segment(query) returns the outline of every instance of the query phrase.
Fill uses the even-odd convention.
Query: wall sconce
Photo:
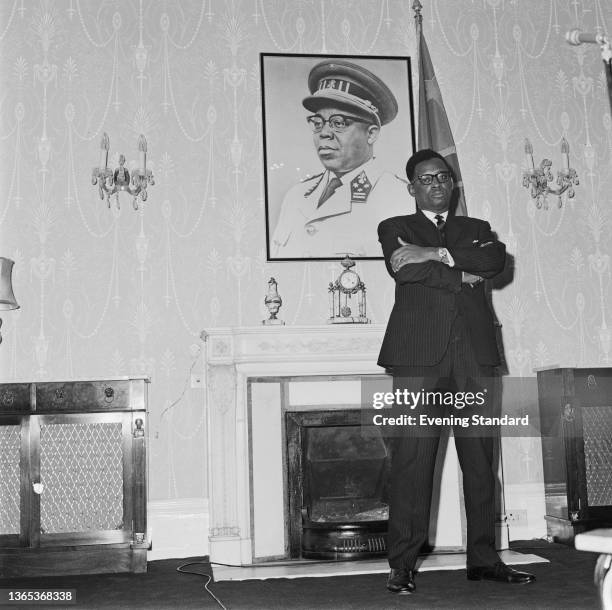
[[[12,286],[12,269],[15,261],[0,256],[0,309],[1,311],[18,309],[20,307],[15,298]],[[2,337],[0,333],[0,344],[2,341]],[[2,325],[2,321],[0,318],[0,328]]]
[[[98,185],[100,199],[106,198],[109,209],[111,196],[115,196],[117,208],[120,209],[119,193],[124,191],[133,196],[133,208],[138,211],[138,200],[145,202],[147,198],[147,185],[155,185],[151,170],[146,168],[147,141],[141,133],[138,140],[139,161],[137,170],[133,170],[132,177],[125,165],[126,158],[123,154],[119,154],[119,165],[114,171],[108,167],[108,156],[110,145],[108,134],[104,132],[100,146],[100,162],[98,167],[94,167],[92,173],[92,185]]]
[[[558,196],[558,207],[562,208],[562,195],[567,192],[567,198],[573,198],[575,194],[573,186],[580,183],[575,169],[571,168],[569,164],[569,145],[566,139],[562,137],[561,148],[563,167],[557,174],[557,187],[549,186],[549,182],[553,182],[553,175],[551,171],[552,162],[548,159],[543,159],[539,166],[535,168],[533,157],[533,148],[529,140],[525,138],[525,152],[528,168],[523,174],[523,187],[531,189],[531,197],[535,199],[537,208],[548,209],[547,194],[553,194]]]

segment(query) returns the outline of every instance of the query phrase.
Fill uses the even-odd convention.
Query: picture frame
[[[383,258],[377,239],[377,225],[382,219],[401,214],[409,214],[415,211],[414,202],[406,189],[405,163],[416,149],[411,59],[407,56],[367,56],[260,53],[260,62],[266,237],[266,253],[268,261],[340,260],[348,253],[353,259],[378,260]],[[390,90],[397,103],[397,113],[390,122],[379,126],[370,164],[347,172],[341,178],[342,184],[332,198],[319,203],[324,198],[319,192],[335,173],[325,165],[324,149],[333,148],[333,155],[341,155],[348,147],[340,142],[342,134],[333,134],[330,125],[326,123],[319,135],[313,132],[306,119],[314,113],[304,107],[303,100],[313,94],[309,87],[309,74],[322,74],[324,79],[332,79],[337,65],[345,66],[347,62],[356,67],[358,79],[362,68],[374,75]],[[318,135],[327,137],[324,146],[317,145]],[[351,117],[354,113],[337,104],[340,111]],[[319,82],[319,87],[330,86],[329,80]],[[360,191],[355,180],[362,182],[365,187]],[[314,76],[310,87],[318,87]]]

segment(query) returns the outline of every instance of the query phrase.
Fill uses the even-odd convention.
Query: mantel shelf
[[[356,373],[363,372],[363,365],[367,364],[380,372],[384,371],[375,365],[385,329],[384,325],[338,325],[330,324],[315,326],[270,326],[222,328],[207,329],[207,360],[208,364],[251,363],[261,363],[264,369],[267,363],[303,363],[307,364],[325,361],[327,367],[326,372],[333,374],[334,365],[329,362],[338,361],[337,373],[346,373],[351,367],[349,363],[353,363]]]

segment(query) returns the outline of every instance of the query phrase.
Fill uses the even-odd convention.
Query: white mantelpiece
[[[283,556],[287,544],[284,518],[285,484],[283,480],[284,432],[282,425],[283,410],[359,407],[359,375],[385,375],[376,362],[385,327],[379,325],[330,325],[326,326],[287,326],[220,328],[207,330],[206,365],[210,530],[210,561],[247,565],[257,560]],[[451,441],[443,469],[436,546],[462,546],[461,508],[458,469],[454,446]],[[291,378],[291,383],[281,384],[281,378]]]

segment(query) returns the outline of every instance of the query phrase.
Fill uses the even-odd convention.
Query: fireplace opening
[[[292,412],[286,413],[289,503],[289,544],[291,558],[336,559],[356,559],[382,556],[386,555],[386,537],[388,518],[388,488],[390,461],[388,450],[377,428],[373,427],[365,435],[361,424],[359,410]]]

